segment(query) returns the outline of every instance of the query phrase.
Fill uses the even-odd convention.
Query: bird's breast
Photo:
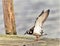
[[[41,26],[37,25],[38,26],[35,26],[33,34],[36,34],[41,35],[41,33],[40,33],[42,29]]]

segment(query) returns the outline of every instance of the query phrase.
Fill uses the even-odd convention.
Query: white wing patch
[[[34,30],[33,35],[34,33],[40,35],[42,34],[40,33],[42,30],[42,24],[41,26],[39,25],[35,25],[35,26]]]

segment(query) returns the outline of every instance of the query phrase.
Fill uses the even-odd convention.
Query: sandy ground
[[[34,41],[34,38],[36,37],[23,36],[5,36],[7,35],[3,36],[4,35],[0,36],[0,46],[60,46],[60,39],[56,38],[57,39],[46,38],[42,38],[38,41]]]

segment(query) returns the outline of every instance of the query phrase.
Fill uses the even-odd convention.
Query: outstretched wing
[[[35,25],[33,26],[28,30],[23,34],[31,34],[29,35],[33,34],[34,29]],[[40,17],[44,12],[43,10],[41,13],[36,19],[35,24],[36,22],[39,16]]]
[[[50,12],[49,8],[48,10],[44,12],[44,9],[41,13],[36,19],[34,26],[27,31],[26,32],[25,34],[32,34],[36,25],[38,25],[42,24],[43,26],[43,24],[47,18],[49,14],[49,10]]]
[[[36,19],[35,24],[37,20],[44,12],[44,9],[41,13]]]
[[[37,24],[43,24],[46,20],[49,14],[49,10],[50,12],[49,8],[48,10],[44,12],[44,10],[42,14],[38,16],[35,22],[35,26]]]
[[[49,9],[47,10],[38,17],[35,23],[34,32],[34,34],[42,35],[43,30],[42,29],[43,24],[46,20],[49,14],[50,9],[49,11]]]

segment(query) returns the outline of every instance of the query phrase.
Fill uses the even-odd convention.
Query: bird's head
[[[31,29],[27,31],[26,30],[25,34],[29,34],[32,35],[33,34],[33,30]]]

